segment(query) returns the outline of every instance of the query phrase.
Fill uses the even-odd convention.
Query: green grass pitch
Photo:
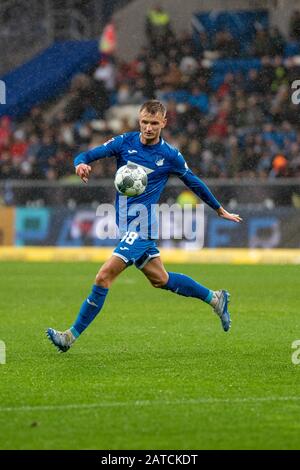
[[[0,365],[0,449],[267,449],[300,449],[300,366],[292,363],[292,342],[300,337],[300,285],[299,266],[169,265],[167,269],[186,273],[211,288],[226,288],[231,292],[232,330],[228,333],[223,332],[219,321],[208,306],[197,300],[178,296],[169,292],[152,288],[141,272],[132,267],[122,274],[110,290],[104,310],[67,354],[58,354],[43,332],[49,327],[64,329],[71,324],[84,297],[88,294],[98,266],[86,263],[1,263],[0,270],[0,339],[6,343],[7,363]]]

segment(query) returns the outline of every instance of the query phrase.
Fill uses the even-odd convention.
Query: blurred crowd
[[[137,113],[142,101],[153,98],[162,99],[168,108],[168,125],[163,134],[165,139],[180,149],[192,169],[200,176],[216,178],[242,177],[271,178],[300,176],[300,122],[298,116],[298,106],[291,102],[291,83],[300,76],[300,62],[298,56],[284,57],[284,51],[288,45],[297,49],[300,43],[300,14],[296,13],[291,21],[289,38],[284,38],[277,29],[264,30],[258,29],[249,54],[260,59],[260,68],[251,68],[243,73],[226,73],[217,84],[213,79],[212,59],[241,58],[239,44],[226,32],[217,33],[212,45],[202,31],[196,39],[187,33],[175,36],[168,15],[162,16],[156,24],[151,16],[147,17],[146,28],[148,43],[131,62],[117,60],[114,56],[104,56],[96,67],[87,74],[80,74],[74,78],[67,94],[46,106],[33,108],[28,116],[19,121],[14,121],[7,117],[0,118],[0,179],[40,179],[55,180],[64,178],[71,181],[74,177],[73,158],[79,152],[101,144],[113,135],[138,129]],[[115,163],[107,159],[95,165],[92,178],[114,175]]]

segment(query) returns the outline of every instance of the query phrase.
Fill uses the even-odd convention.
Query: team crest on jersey
[[[159,166],[163,166],[164,162],[164,158],[160,158],[162,159],[158,159],[156,162],[156,165]]]

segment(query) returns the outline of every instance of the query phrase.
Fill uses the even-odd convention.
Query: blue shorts
[[[127,267],[133,264],[139,269],[142,269],[152,258],[159,257],[160,253],[158,249],[154,240],[143,239],[139,238],[139,234],[135,232],[127,232],[126,234],[120,241],[112,254],[119,257],[126,263]]]

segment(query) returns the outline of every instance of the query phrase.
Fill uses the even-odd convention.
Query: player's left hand
[[[238,223],[242,221],[243,219],[237,214],[230,213],[227,211],[222,207],[220,207],[217,211],[218,215],[223,218],[231,221],[236,222]]]

